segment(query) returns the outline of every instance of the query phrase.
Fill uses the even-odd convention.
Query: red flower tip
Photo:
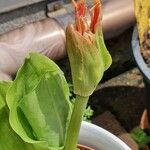
[[[85,0],[81,0],[78,2],[77,2],[74,0],[72,0],[73,4],[75,8],[75,14],[79,16],[80,17],[84,17],[86,12]]]
[[[80,33],[83,35],[84,32],[86,27],[85,22],[83,18],[85,17],[86,11],[85,0],[81,0],[78,2],[77,2],[73,0],[72,1],[75,8],[75,29]]]
[[[95,33],[96,27],[97,24],[100,19],[99,19],[101,11],[101,7],[100,0],[94,0],[94,6],[90,9],[89,13],[90,12],[91,19],[90,28],[89,25],[88,26],[87,22],[85,18],[87,8],[85,4],[85,0],[80,0],[76,2],[75,0],[72,0],[73,4],[75,8],[75,27],[76,31],[77,31],[81,34],[83,35],[86,31],[92,31],[90,32]]]
[[[95,4],[90,10],[91,20],[90,29],[94,34],[95,32],[97,23],[100,21],[101,7],[100,1],[99,0],[95,0]]]

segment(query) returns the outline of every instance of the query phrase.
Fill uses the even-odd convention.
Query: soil
[[[150,68],[150,29],[147,29],[149,30],[145,33],[144,34],[144,41],[142,42],[141,51],[141,52],[146,63],[149,68]]]

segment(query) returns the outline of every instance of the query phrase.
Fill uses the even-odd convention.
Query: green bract
[[[73,84],[74,89],[74,93],[81,96],[90,96],[93,92],[100,81],[104,73],[104,71],[108,69],[112,62],[111,56],[110,55],[105,46],[102,33],[97,29],[96,33],[95,34],[91,33],[89,33],[91,37],[91,39],[90,39],[76,31],[72,25],[68,25],[66,33],[67,39],[67,50],[71,67]]]
[[[11,84],[11,82],[0,82],[0,150],[32,150],[32,147],[28,144],[26,143],[14,132],[9,123],[9,110],[6,104],[6,95],[7,91]]]
[[[68,85],[66,81],[62,72],[57,65],[46,57],[36,53],[32,53],[26,58],[25,62],[21,68],[18,72],[16,78],[9,89],[7,94],[6,99],[10,112],[10,116],[9,118],[12,129],[21,137],[23,141],[29,144],[31,148],[28,148],[28,150],[62,150],[65,143],[68,125],[70,118],[71,112],[71,108],[69,100],[69,90]]]

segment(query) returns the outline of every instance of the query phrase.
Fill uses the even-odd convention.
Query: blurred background
[[[139,126],[142,114],[145,108],[145,86],[141,75],[134,62],[132,54],[132,48],[131,44],[132,40],[132,35],[135,24],[134,7],[133,0],[102,0],[103,17],[102,24],[106,45],[113,58],[113,63],[110,69],[105,74],[101,84],[97,87],[97,91],[90,98],[89,106],[93,109],[94,113],[92,119],[93,123],[103,127],[119,137],[134,150],[139,150],[138,146],[135,141],[131,138],[129,133],[136,127]],[[74,9],[71,3],[71,0],[0,0],[0,80],[13,80],[18,69],[27,54],[32,51],[37,51],[47,56],[55,61],[60,66],[68,80],[71,83],[69,64],[66,54],[65,42],[65,30],[68,23],[74,22]],[[92,6],[94,0],[87,0],[87,7]]]

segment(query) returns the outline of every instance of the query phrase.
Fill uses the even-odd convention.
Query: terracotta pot
[[[145,129],[149,129],[150,131],[150,126],[148,117],[148,113],[147,109],[145,109],[142,115],[140,123],[140,128],[144,130]]]
[[[83,145],[78,144],[77,148],[80,150],[95,150],[91,148]]]
[[[145,109],[142,115],[140,122],[140,128],[144,130],[148,133],[150,133],[150,127],[148,115],[148,111],[149,110]],[[142,150],[150,150],[150,146],[148,145]]]
[[[150,150],[149,146],[147,146],[142,150]]]

